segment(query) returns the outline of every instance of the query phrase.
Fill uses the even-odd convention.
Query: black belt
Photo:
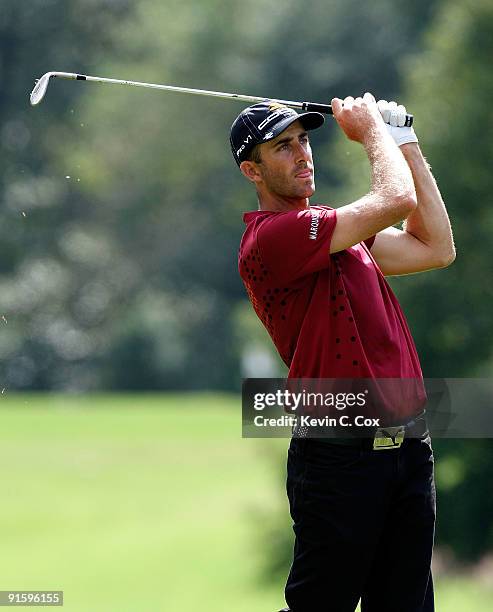
[[[429,434],[424,411],[411,420],[404,424],[385,427],[373,428],[368,428],[357,437],[340,437],[314,438],[321,442],[333,444],[352,446],[375,450],[388,450],[400,448],[404,439],[413,438],[422,438]]]

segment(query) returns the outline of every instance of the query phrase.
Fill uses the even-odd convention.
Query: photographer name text
[[[299,417],[295,415],[283,415],[279,417],[267,417],[260,415],[256,415],[253,421],[256,427],[292,427],[296,426],[309,427],[352,427],[353,425],[357,427],[380,427],[380,419],[366,417],[359,415],[352,419],[348,415],[343,415],[337,418],[331,417],[317,417],[303,416]]]

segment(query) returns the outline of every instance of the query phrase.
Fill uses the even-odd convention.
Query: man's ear
[[[258,164],[252,161],[243,161],[240,165],[240,169],[242,173],[246,178],[252,182],[256,183],[261,182],[262,178]]]

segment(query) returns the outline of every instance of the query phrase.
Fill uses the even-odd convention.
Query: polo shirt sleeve
[[[336,209],[318,209],[310,208],[302,211],[292,211],[279,213],[266,218],[257,230],[257,243],[263,263],[278,279],[286,281],[294,280],[329,267],[330,259],[330,245],[336,222]]]
[[[376,235],[374,235],[372,236],[364,241],[364,242],[368,249],[372,249],[370,248],[372,247],[376,237]]]

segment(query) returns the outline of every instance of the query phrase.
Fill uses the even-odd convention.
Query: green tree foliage
[[[490,166],[493,158],[493,145],[491,139],[485,136],[493,131],[493,114],[488,101],[493,89],[490,61],[493,51],[493,6],[487,1],[458,2],[452,0],[441,3],[431,27],[426,33],[422,51],[403,61],[403,92],[398,96],[415,116],[415,126],[423,151],[432,167],[451,218],[457,249],[457,259],[449,269],[390,279],[408,317],[426,376],[473,376],[490,356],[493,337],[493,316],[491,307],[493,266],[493,251],[490,233],[492,225]],[[340,201],[347,202],[367,190],[369,180],[368,163],[360,147],[340,137],[331,154],[341,187],[335,192]]]
[[[419,0],[410,11],[406,3],[383,0],[369,5],[352,0],[327,3],[319,0],[306,7],[292,1],[280,4],[257,0],[248,3],[205,0],[201,3],[148,0],[133,4],[119,0],[82,0],[21,3],[11,1],[2,3],[0,52],[2,69],[9,84],[0,93],[2,115],[0,285],[0,310],[9,322],[2,325],[1,378],[6,388],[238,388],[240,356],[248,339],[236,331],[238,306],[245,301],[245,292],[238,278],[235,257],[242,230],[241,212],[257,207],[254,192],[235,167],[228,147],[229,126],[242,105],[223,101],[113,86],[54,81],[42,106],[30,110],[26,100],[34,77],[53,69],[277,97],[326,101],[336,94],[358,93],[375,86],[383,95],[398,88],[398,59],[416,46],[414,40],[433,4]],[[328,201],[333,180],[331,163],[321,163],[318,176],[319,198]],[[329,119],[329,128],[316,135],[316,149],[326,152],[334,130]]]
[[[493,161],[493,141],[488,135],[493,133],[493,111],[489,102],[493,93],[493,80],[491,76],[491,58],[493,54],[493,4],[485,0],[460,2],[452,0],[443,4],[425,40],[425,49],[407,64],[409,80],[408,91],[410,106],[417,116],[416,128],[439,184],[451,217],[458,254],[456,261],[449,270],[403,280],[398,286],[408,310],[427,375],[459,376],[472,375],[484,361],[490,357],[493,338],[493,312],[491,306],[493,294],[493,250],[491,236],[493,221],[490,169]]]
[[[402,99],[416,116],[416,129],[436,175],[452,217],[459,257],[451,269],[392,280],[409,318],[427,376],[472,374],[490,356],[493,330],[491,315],[491,152],[492,112],[490,108],[493,9],[487,0],[402,1],[315,0],[311,3],[225,0],[144,0],[134,3],[124,0],[2,0],[0,17],[0,316],[0,388],[80,389],[239,388],[241,354],[248,340],[271,342],[252,331],[252,318],[236,268],[236,251],[243,228],[240,214],[256,207],[254,192],[237,170],[229,152],[228,129],[242,105],[224,101],[90,83],[53,82],[41,107],[30,109],[27,99],[35,78],[48,70],[62,70],[274,97],[320,101],[370,90],[378,97]],[[438,477],[443,496],[439,540],[450,543],[471,559],[492,543],[491,532],[480,531],[492,510],[484,483],[491,483],[491,446],[487,441],[474,444],[437,444],[437,455],[445,460]],[[316,201],[338,205],[361,195],[368,186],[368,165],[357,146],[339,138],[333,121],[313,136],[318,186]],[[291,540],[276,539],[289,556]],[[467,522],[479,525],[473,534]]]
[[[37,114],[29,107],[28,96],[36,77],[49,70],[86,71],[108,53],[116,53],[111,32],[130,12],[127,0],[92,0],[88,2],[35,0],[25,3],[14,0],[2,0],[0,12],[0,310],[2,314],[0,348],[0,375],[2,388],[44,388],[62,386],[68,380],[67,369],[71,367],[75,381],[83,357],[91,353],[91,341],[83,325],[75,321],[76,296],[82,294],[76,269],[64,250],[64,245],[76,246],[66,228],[76,218],[80,200],[71,189],[63,167],[56,167],[53,155],[64,137],[73,142],[74,134],[64,130],[69,111],[80,90],[73,88],[60,89],[44,107],[41,114]],[[82,388],[89,382],[82,376],[79,382]],[[92,301],[87,292],[84,299]]]
[[[460,559],[466,561],[474,561],[493,549],[493,499],[491,495],[491,484],[493,480],[493,439],[477,440],[434,440],[434,448],[436,460],[437,500],[437,529],[436,540],[439,545],[448,547]]]
[[[456,262],[449,269],[390,279],[404,308],[417,344],[424,371],[427,376],[473,376],[483,366],[483,373],[490,371],[484,360],[491,357],[493,322],[491,306],[493,259],[491,232],[493,217],[491,206],[491,179],[493,116],[489,101],[493,88],[490,65],[493,54],[493,5],[487,1],[468,1],[446,0],[441,3],[425,34],[422,49],[405,63],[402,93],[398,96],[415,116],[415,125],[423,150],[432,166],[451,217],[458,254]],[[493,547],[493,504],[490,487],[493,477],[493,440],[434,440],[438,498],[437,544],[449,546],[461,560],[474,561]],[[331,194],[336,203],[347,203],[365,192],[369,184],[368,162],[361,147],[338,135],[323,161],[332,165],[337,182]],[[269,537],[276,547],[269,567],[272,573],[285,572],[291,555],[292,538],[288,534],[284,506],[279,514],[264,523],[266,530],[262,537]]]
[[[487,0],[449,0],[442,3],[431,28],[427,33],[423,50],[407,64],[409,106],[416,115],[416,128],[439,184],[451,217],[457,249],[457,260],[450,269],[403,279],[398,283],[397,290],[407,310],[427,376],[461,376],[490,373],[491,368],[483,365],[491,356],[493,329],[492,297],[493,253],[491,234],[493,226],[491,166],[493,162],[493,112],[489,103],[492,95],[491,60],[493,56],[493,4]],[[439,493],[437,542],[450,546],[462,559],[473,560],[493,547],[493,503],[490,492],[493,479],[493,440],[440,440],[435,442]]]

